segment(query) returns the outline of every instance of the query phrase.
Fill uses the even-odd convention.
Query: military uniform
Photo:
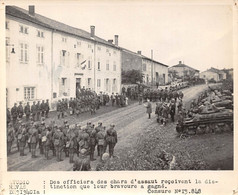
[[[38,101],[38,103],[36,105],[36,110],[37,114],[36,112],[37,116],[37,119],[35,120],[39,121],[40,119],[41,110],[40,101]]]
[[[114,157],[114,148],[117,142],[117,133],[114,129],[114,125],[110,125],[111,127],[107,130],[106,139],[107,142],[109,146],[109,157]]]
[[[31,105],[31,110],[33,121],[37,120],[36,119],[35,116],[36,118],[37,110],[37,105],[36,107],[35,103],[34,101],[32,107]]]
[[[26,117],[26,121],[29,121],[29,116],[30,118],[31,111],[30,106],[28,101],[27,104],[24,109],[24,110]]]
[[[62,151],[64,144],[64,139],[63,141],[64,137],[63,133],[59,130],[61,129],[56,129],[58,130],[54,133],[53,137],[54,141],[54,147],[56,151],[57,161],[62,161],[61,157],[62,153]]]
[[[41,113],[41,117],[45,117],[45,103],[43,99],[42,102],[40,105]]]
[[[96,140],[97,146],[98,156],[100,156],[100,160],[102,160],[102,156],[104,152],[104,141],[105,143],[104,137],[106,136],[104,136],[102,124],[99,124],[99,126],[95,128],[96,132]]]
[[[22,102],[20,102],[20,105],[18,107],[18,117],[21,119],[23,117],[24,113],[23,106],[22,107]]]
[[[88,156],[86,154],[87,150],[86,152],[83,148],[81,151],[82,151],[80,157],[76,158],[74,162],[73,169],[73,171],[90,171],[91,169],[90,160]]]
[[[12,143],[14,140],[14,129],[11,124],[10,124],[7,129],[7,154],[9,155],[11,152]]]
[[[15,102],[14,107],[12,107],[11,112],[12,117],[13,121],[13,125],[15,125],[18,115],[18,109],[16,105],[17,105]]]
[[[34,158],[38,157],[36,155],[36,146],[39,138],[38,136],[38,132],[36,124],[34,124],[31,130],[30,140],[31,148],[31,152],[32,156],[30,157]]]
[[[47,99],[44,105],[45,117],[48,118],[49,111],[50,109],[49,104],[49,100]]]

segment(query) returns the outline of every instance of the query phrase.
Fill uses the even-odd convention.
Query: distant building
[[[212,79],[216,81],[216,82],[221,80],[226,79],[226,73],[223,71],[212,67],[212,68],[209,69],[205,71],[200,73],[200,78],[204,79],[208,81]]]
[[[226,74],[226,79],[233,79],[233,68],[229,68],[231,69],[222,69],[222,72],[223,70]]]
[[[87,32],[83,30],[75,28],[35,13],[35,7],[30,5],[28,10],[13,6],[6,6],[6,52],[7,104],[9,108],[15,103],[22,101],[23,103],[49,99],[52,108],[54,108],[55,104],[58,99],[76,97],[76,88],[89,88],[98,92],[102,91],[107,93],[120,92],[121,86],[121,50],[118,46],[118,35],[115,35],[115,45],[112,40],[107,41],[95,35],[95,27],[91,25],[91,31]]]
[[[142,55],[141,50],[136,53],[126,49],[122,49],[122,54],[121,52],[122,60],[122,70],[125,71],[132,70],[132,69],[136,70],[140,70],[144,76],[143,81],[143,82],[147,84],[152,84],[153,82],[154,86],[157,82],[160,85],[165,85],[168,81],[168,66],[152,59]]]
[[[188,76],[191,77],[195,76],[199,76],[199,70],[193,68],[189,66],[182,63],[182,61],[179,61],[179,64],[175,65],[171,67],[169,67],[169,74],[171,78],[172,81],[175,78],[179,78],[183,79],[183,78]]]

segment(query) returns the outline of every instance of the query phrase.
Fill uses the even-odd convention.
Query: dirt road
[[[145,134],[152,129],[157,129],[161,132],[165,132],[162,137],[166,137],[165,144],[177,144],[176,140],[175,124],[169,124],[168,127],[160,127],[156,121],[156,117],[154,113],[155,107],[155,103],[152,103],[152,107],[153,113],[151,119],[148,119],[143,105],[139,105],[136,103],[130,106],[118,109],[90,119],[92,123],[96,124],[99,120],[103,122],[103,125],[108,127],[111,123],[115,123],[115,128],[118,133],[118,143],[115,148],[115,154],[120,158],[120,154],[124,153],[136,146],[137,140]],[[45,160],[44,157],[40,156],[38,158],[32,159],[30,154],[26,148],[27,156],[20,157],[18,153],[13,154],[8,157],[8,171],[55,171],[72,170],[72,164],[69,164],[69,158],[65,158],[63,155],[64,160],[58,163],[55,158],[51,157],[51,160]],[[233,141],[232,143],[233,137],[232,135],[228,135],[223,144],[226,144],[226,146],[221,145],[220,147],[215,148],[215,150],[210,157],[210,149],[206,150],[204,148],[204,158],[211,163],[217,158],[224,163],[223,158],[229,159],[233,157]],[[196,98],[198,94],[207,88],[207,85],[194,86],[196,87],[187,88],[183,90],[184,96],[184,103],[188,104],[192,99]],[[200,138],[186,143],[186,147],[190,147],[188,145],[192,143],[199,146],[201,145]],[[94,170],[98,162],[98,158],[97,160],[92,162],[92,169]],[[204,140],[210,144],[211,140],[210,140],[205,137],[203,140],[203,144],[205,143]],[[82,121],[81,124],[85,125],[87,121]],[[225,136],[219,136],[222,138]],[[214,166],[217,167],[215,164],[214,162]],[[206,156],[206,151],[208,153]],[[50,152],[50,157],[52,155]]]

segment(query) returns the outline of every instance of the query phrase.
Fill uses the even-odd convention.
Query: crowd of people
[[[8,155],[11,154],[12,147],[13,143],[16,143],[20,156],[24,156],[28,153],[31,153],[31,158],[35,158],[39,155],[37,153],[44,156],[46,160],[50,159],[50,153],[54,158],[55,156],[57,161],[62,161],[62,153],[65,152],[65,158],[69,157],[69,163],[74,163],[79,164],[79,160],[88,159],[86,162],[95,160],[94,155],[96,148],[97,150],[97,154],[101,160],[104,153],[106,153],[108,147],[109,157],[114,157],[114,148],[117,142],[117,133],[115,129],[114,130],[115,125],[111,124],[109,128],[105,129],[107,128],[101,124],[103,123],[99,121],[97,126],[88,121],[86,127],[82,128],[81,126],[77,124],[69,125],[67,120],[64,121],[64,125],[60,126],[53,121],[47,126],[43,117],[41,122],[35,122],[32,120],[26,123],[17,120],[17,121],[14,127],[10,122],[7,129],[7,151]],[[83,169],[77,166],[79,165],[74,165],[74,170]],[[83,158],[77,159],[80,155],[85,157]]]

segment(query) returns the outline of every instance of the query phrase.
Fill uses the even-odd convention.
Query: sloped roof
[[[80,37],[89,40],[94,41],[119,49],[119,47],[113,44],[112,44],[105,40],[101,38],[96,36],[93,37],[92,38],[90,33],[81,29],[76,28],[57,21],[43,16],[39,14],[35,13],[35,15],[33,16],[29,15],[28,10],[23,9],[15,6],[6,6],[6,14],[11,16],[19,18],[39,25],[50,29],[55,30]]]
[[[143,59],[145,59],[153,62],[159,64],[163,66],[168,67],[168,65],[166,65],[160,62],[154,60],[143,55],[129,50],[124,48],[122,48],[122,51],[124,51],[131,54],[135,55],[142,58]]]
[[[172,66],[169,68],[176,67],[185,67],[195,70],[193,71],[198,71],[198,72],[200,71],[189,66],[182,63],[179,63],[179,64]]]
[[[219,74],[223,74],[224,72],[224,71],[211,67],[211,68],[206,71],[213,72]]]

